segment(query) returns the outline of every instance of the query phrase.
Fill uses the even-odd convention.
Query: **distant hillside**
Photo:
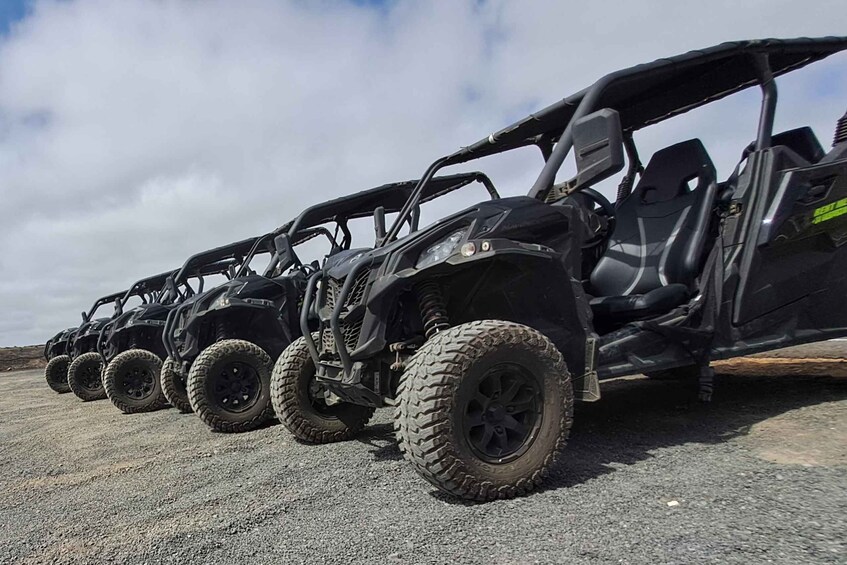
[[[4,372],[13,370],[36,369],[46,366],[46,362],[43,357],[44,345],[31,345],[18,347],[0,348],[0,372]]]

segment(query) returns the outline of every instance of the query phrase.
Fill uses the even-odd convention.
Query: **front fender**
[[[386,336],[387,326],[402,294],[424,281],[437,280],[444,294],[449,322],[453,325],[481,319],[501,319],[523,324],[539,330],[554,342],[574,375],[583,375],[586,369],[586,342],[591,332],[591,312],[581,282],[572,277],[559,253],[547,247],[506,240],[472,240],[477,250],[471,254],[456,253],[442,262],[423,269],[410,268],[377,279],[372,286],[367,302],[367,313],[363,322],[360,346],[350,355],[354,359],[368,358],[384,350],[393,336]]]
[[[538,245],[521,243],[505,239],[472,239],[465,243],[472,243],[476,250],[473,254],[467,255],[457,252],[440,262],[421,269],[409,268],[378,278],[372,286],[368,302],[382,301],[390,294],[410,287],[422,280],[451,275],[459,270],[476,267],[480,264],[498,260],[513,262],[546,263],[559,260],[559,253],[552,249]]]
[[[253,316],[257,313],[272,317],[278,324],[277,328],[261,325],[261,335],[273,341],[278,333],[282,334],[279,340],[289,344],[293,338],[290,329],[283,319],[282,311],[272,300],[252,298],[230,298],[225,305],[218,305],[213,308],[203,308],[190,314],[179,336],[176,336],[181,343],[178,348],[177,357],[182,360],[193,359],[204,347],[208,346],[208,332],[202,328],[209,326],[214,327],[217,321],[223,319],[228,319],[237,322],[232,325],[245,331],[244,324],[239,325],[239,321]],[[247,327],[250,332],[257,329]]]

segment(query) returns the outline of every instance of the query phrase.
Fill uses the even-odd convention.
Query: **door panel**
[[[788,168],[771,175],[775,189],[760,194],[774,194],[757,229],[751,232],[746,245],[755,245],[748,268],[741,275],[742,282],[737,297],[735,324],[741,325],[800,300],[808,299],[808,308],[828,308],[829,312],[815,318],[828,327],[847,326],[847,301],[843,297],[843,287],[839,292],[840,297],[834,302],[833,285],[842,285],[847,269],[847,201],[847,160],[819,165]],[[771,161],[786,164],[786,158]]]

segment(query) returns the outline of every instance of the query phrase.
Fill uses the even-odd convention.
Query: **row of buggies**
[[[326,443],[355,438],[379,407],[393,410],[398,447],[417,472],[438,489],[458,497],[483,501],[525,494],[539,486],[561,458],[573,420],[575,401],[599,401],[604,380],[637,373],[691,378],[700,400],[711,400],[714,387],[711,361],[847,335],[847,302],[842,297],[847,271],[847,115],[836,120],[832,146],[826,150],[807,125],[775,133],[776,78],[846,49],[847,37],[731,42],[610,73],[588,87],[433,163],[418,180],[391,183],[311,206],[274,231],[192,255],[180,268],[140,279],[125,290],[99,298],[82,317],[82,325],[59,332],[45,346],[47,385],[86,401],[107,398],[124,414],[172,408],[195,414],[213,430],[238,433],[254,429],[275,417],[303,443]],[[659,149],[642,165],[634,133],[754,86],[762,92],[758,123],[733,170],[720,177],[704,144],[696,137]],[[503,197],[487,175],[477,171],[444,174],[443,169],[528,148],[536,150],[540,169],[525,195]],[[447,196],[472,185],[485,197],[461,211],[446,209]],[[597,188],[613,176],[618,182],[614,201]],[[422,228],[421,217],[434,209],[442,218]],[[575,173],[562,180],[566,161]]]

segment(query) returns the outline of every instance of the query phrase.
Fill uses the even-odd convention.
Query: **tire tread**
[[[395,413],[395,430],[400,450],[421,476],[439,489],[459,497],[479,501],[510,498],[528,493],[540,485],[566,444],[573,417],[573,395],[569,374],[560,353],[552,342],[541,333],[527,326],[499,320],[482,320],[456,326],[435,335],[410,359],[399,383]],[[526,477],[507,484],[495,485],[491,481],[481,480],[469,472],[458,456],[448,431],[452,428],[451,417],[452,398],[464,372],[488,349],[502,344],[524,344],[552,363],[561,378],[556,380],[566,404],[558,425],[558,433],[554,448],[545,458],[542,465]]]

